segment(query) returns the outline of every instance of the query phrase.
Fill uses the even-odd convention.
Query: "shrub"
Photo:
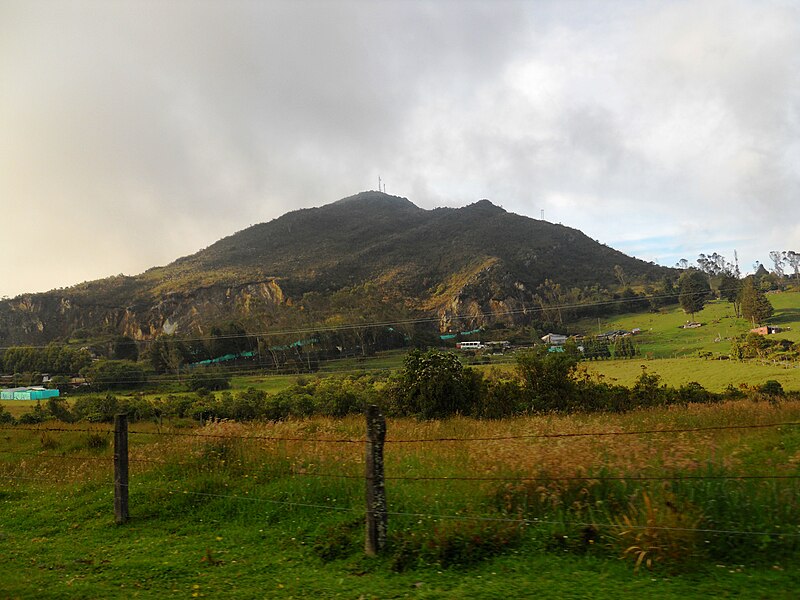
[[[475,412],[475,416],[488,419],[500,419],[519,414],[522,410],[524,404],[522,390],[518,381],[510,379],[491,378],[486,380],[481,397]]]
[[[27,425],[43,423],[47,417],[47,415],[42,406],[40,401],[37,402],[32,411],[19,416],[18,423]]]
[[[90,382],[93,388],[97,390],[128,389],[141,386],[147,381],[143,368],[135,363],[129,361],[105,360],[100,360],[85,369],[83,373]]]
[[[12,414],[7,411],[3,405],[0,405],[0,424],[14,424],[15,420]]]
[[[516,368],[522,382],[523,396],[529,409],[536,412],[564,411],[579,403],[575,393],[575,383],[573,378],[577,365],[576,357],[566,352],[550,352],[545,348],[540,346],[531,351],[517,353],[517,363]]]
[[[86,449],[94,451],[101,450],[109,446],[109,433],[93,432],[89,432],[86,437],[84,442]]]
[[[475,381],[470,370],[464,368],[455,354],[432,349],[424,353],[419,350],[412,350],[405,358],[403,367],[391,388],[393,407],[397,413],[416,416],[422,419],[435,419],[459,414],[468,415],[472,413],[477,400],[475,393]]]
[[[715,399],[715,395],[708,391],[700,384],[696,382],[690,382],[678,388],[676,393],[677,399],[680,403],[686,404],[691,403],[705,403],[713,401]]]
[[[65,399],[58,397],[52,397],[47,400],[47,412],[54,418],[60,421],[69,423],[75,420],[73,415],[70,411],[68,404]]]
[[[188,396],[184,395],[177,395],[169,394],[163,404],[163,414],[170,416],[174,416],[180,418],[188,417],[194,400]]]
[[[780,382],[773,380],[768,380],[763,384],[758,387],[758,391],[765,395],[774,396],[778,396],[782,397],[785,396],[785,392]]]
[[[196,391],[203,389],[210,391],[219,391],[229,389],[231,378],[230,374],[225,372],[218,368],[212,369],[198,369],[192,372],[187,383],[188,387],[191,391]]]
[[[435,564],[443,568],[467,565],[504,553],[517,544],[522,539],[522,527],[515,523],[475,521],[447,521],[436,525],[430,530],[401,532],[392,536],[390,543],[392,569],[401,572],[422,564],[426,565]]]
[[[83,396],[78,398],[75,402],[73,408],[73,412],[77,419],[92,422],[109,422],[113,421],[115,415],[120,412],[120,404],[116,396],[110,393],[103,396]]]
[[[223,417],[243,421],[253,420],[263,416],[265,411],[267,394],[263,391],[251,387],[234,397],[229,393],[225,392],[222,396],[222,404],[228,406],[227,414]]]
[[[127,397],[122,399],[119,404],[119,412],[123,412],[127,414],[130,421],[135,421],[154,418],[157,414],[157,410],[153,403],[147,400],[142,394],[138,393],[131,397]]]

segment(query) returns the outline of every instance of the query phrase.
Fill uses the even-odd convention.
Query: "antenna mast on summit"
[[[378,180],[379,184],[378,187],[378,191],[380,192],[382,188],[381,187],[381,178],[382,177],[378,176]]]
[[[541,220],[544,220],[544,209],[541,209]]]

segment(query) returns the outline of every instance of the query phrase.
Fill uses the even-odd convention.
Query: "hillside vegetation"
[[[523,309],[536,305],[536,296],[555,293],[554,299],[585,303],[612,298],[619,285],[618,274],[624,272],[628,282],[638,287],[659,282],[670,270],[626,256],[591,239],[575,229],[509,213],[485,199],[463,208],[420,209],[408,200],[376,192],[366,192],[317,208],[298,210],[231,235],[201,251],[136,276],[117,276],[42,294],[26,295],[0,302],[0,345],[68,340],[78,333],[95,337],[123,334],[139,340],[166,334],[191,335],[208,331],[212,325],[235,321],[250,331],[320,326],[332,319],[358,319],[369,322],[432,316],[431,329],[440,331],[500,323],[517,326],[530,323],[531,314]]]

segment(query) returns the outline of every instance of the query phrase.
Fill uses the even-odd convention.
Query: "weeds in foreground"
[[[680,507],[676,504],[680,501],[669,493],[654,496],[646,490],[641,491],[641,504],[632,500],[626,513],[617,518],[616,523],[620,529],[614,536],[617,543],[623,548],[622,557],[634,559],[634,572],[638,572],[643,565],[650,569],[657,563],[674,565],[684,562],[697,554],[699,544],[697,528],[703,519],[696,508],[684,502]]]
[[[414,529],[397,532],[390,540],[390,555],[391,567],[394,571],[401,572],[421,565],[437,565],[443,568],[465,566],[503,553],[514,547],[522,540],[525,527],[523,523],[483,521],[446,521],[438,523],[429,529]]]

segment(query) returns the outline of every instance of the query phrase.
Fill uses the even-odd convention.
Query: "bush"
[[[7,411],[3,405],[0,405],[0,424],[13,424],[15,421],[14,417]]]
[[[782,397],[786,395],[781,383],[775,380],[768,380],[763,384],[758,387],[758,391],[763,394],[771,396],[778,396]]]
[[[164,415],[183,418],[188,417],[194,401],[191,397],[184,395],[176,395],[170,394],[162,404],[161,409]]]
[[[128,389],[139,387],[147,382],[143,368],[135,363],[129,361],[99,360],[83,371],[84,375],[90,382],[93,388],[97,390]]]
[[[522,393],[528,408],[535,412],[565,411],[571,408],[580,408],[580,402],[576,395],[574,376],[578,361],[574,355],[566,352],[550,352],[540,345],[533,350],[518,353],[516,357],[517,361],[516,370],[522,382]]]
[[[26,413],[19,417],[18,422],[20,424],[29,425],[42,423],[47,419],[47,415],[39,400],[36,404],[31,412]]]
[[[119,404],[119,412],[123,412],[127,414],[130,421],[135,421],[151,419],[157,416],[160,412],[153,403],[149,401],[140,393],[131,397],[127,397],[122,399]]]
[[[75,420],[73,415],[70,411],[68,404],[65,399],[58,397],[52,397],[47,400],[47,412],[54,418],[60,421],[68,423]]]
[[[694,403],[706,403],[711,402],[716,399],[716,395],[708,391],[700,384],[696,382],[690,382],[678,388],[676,395],[679,402],[683,404]]]
[[[188,387],[191,391],[196,391],[203,389],[210,391],[222,391],[230,388],[230,382],[231,378],[230,374],[225,372],[218,368],[214,369],[199,369],[192,372],[187,383]]]
[[[115,415],[120,412],[120,404],[115,395],[109,393],[104,396],[83,396],[78,398],[73,405],[73,412],[77,420],[83,420],[91,422],[109,422],[113,421]]]
[[[475,412],[475,416],[487,419],[501,419],[522,413],[524,403],[521,385],[516,380],[496,378],[486,379],[482,392],[480,401]]]
[[[422,565],[435,564],[443,568],[455,567],[469,565],[506,552],[521,541],[523,529],[519,524],[514,523],[494,522],[446,521],[436,525],[430,530],[403,532],[393,535],[390,540],[391,564],[393,570],[400,572]]]
[[[431,419],[442,418],[458,414],[471,415],[478,400],[476,393],[476,380],[471,370],[464,368],[455,354],[432,349],[424,353],[419,350],[412,350],[405,358],[403,367],[391,388],[394,411],[402,415],[412,415],[422,419]]]

